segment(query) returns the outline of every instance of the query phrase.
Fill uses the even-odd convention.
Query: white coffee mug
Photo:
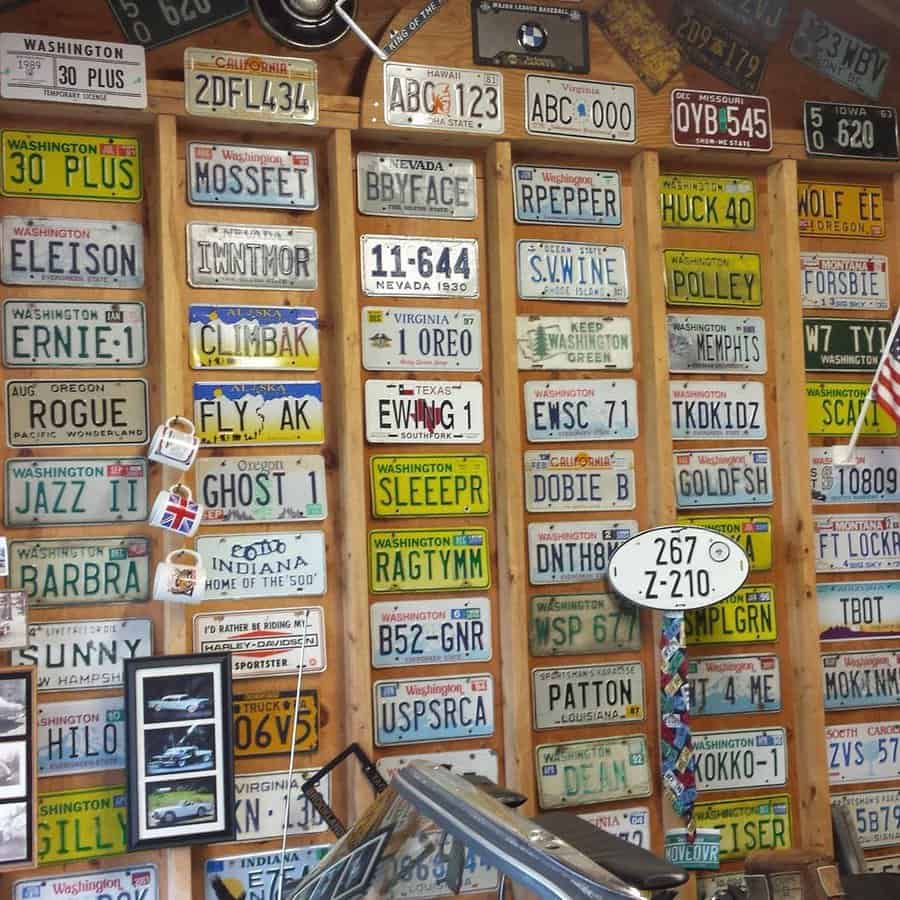
[[[148,459],[186,471],[190,469],[196,459],[201,442],[196,436],[194,423],[185,418],[176,416],[169,419],[157,428],[149,447]]]
[[[204,507],[193,500],[191,489],[180,483],[159,492],[150,511],[149,524],[191,538],[196,532],[204,515]]]
[[[153,590],[153,600],[167,602],[197,604],[205,600],[206,576],[201,557],[195,551],[183,548],[171,552],[156,568]],[[191,563],[175,561],[176,557],[192,559]]]

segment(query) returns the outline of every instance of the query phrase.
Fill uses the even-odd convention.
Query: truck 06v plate
[[[363,234],[360,238],[362,289],[367,296],[420,297],[477,299],[479,295],[479,255],[477,238],[414,237]]]
[[[724,439],[728,440],[739,439],[764,440],[767,436],[764,385],[759,382],[700,381],[695,380],[688,382],[670,382],[670,400],[672,419],[672,435],[674,439],[713,440]]]
[[[104,896],[97,893],[100,885],[110,892],[105,896],[119,900],[158,900],[158,883],[157,866],[150,864],[140,864],[127,869],[100,869],[66,875],[52,876],[44,875],[38,878],[17,881],[13,886],[13,900],[38,900],[52,897],[63,896],[70,900],[99,900]]]
[[[803,308],[812,308],[885,310],[889,309],[888,288],[888,257],[878,254],[823,252],[803,252],[801,256],[801,290]]]
[[[882,581],[851,581],[832,583],[817,582],[817,591],[819,622],[821,628],[820,641],[836,640],[881,639],[900,637],[900,581],[886,580]]]
[[[209,858],[205,860],[203,880],[204,887],[203,900],[220,900],[222,883],[228,885],[236,892],[233,896],[274,900],[281,891],[283,884],[297,884],[314,869],[332,848],[332,844],[310,845],[286,850],[283,858],[280,851],[258,852],[246,855]]]
[[[535,668],[532,672],[534,727],[538,730],[595,725],[643,720],[645,716],[644,681],[643,665],[639,662],[622,662],[555,668]]]
[[[825,710],[863,709],[878,707],[896,706],[900,700],[900,653],[888,650],[853,653],[821,654]]]
[[[760,254],[705,250],[670,249],[663,252],[666,275],[666,296],[668,305],[677,305],[725,307],[760,307],[762,303],[762,286]]]
[[[884,194],[880,187],[836,183],[800,182],[798,186],[798,206],[801,236],[835,237],[873,239],[886,237]]]
[[[620,174],[616,171],[581,169],[547,166],[515,165],[513,169],[515,220],[522,224],[561,225],[621,226],[622,219]]]
[[[731,596],[713,606],[689,611],[685,615],[685,629],[688,646],[728,643],[768,642],[777,640],[777,623],[775,611],[774,586],[770,585],[750,585],[741,588]]]
[[[690,706],[692,715],[713,715],[776,712],[782,709],[782,701],[779,659],[775,655],[715,656],[689,659]]]
[[[723,862],[742,859],[752,851],[786,849],[792,846],[790,796],[784,795],[739,798],[696,804],[694,816],[698,828],[716,828],[721,829],[720,858]]]
[[[697,788],[699,792],[710,791],[751,789],[758,787],[774,787],[786,784],[787,772],[786,749],[786,733],[784,728],[750,729],[724,731],[695,732],[693,739],[695,757],[697,761]]]
[[[810,482],[813,501],[824,504],[900,503],[900,448],[893,446],[857,446],[848,465],[835,465],[833,449],[825,447],[809,447],[809,460]]]
[[[6,460],[5,466],[5,498],[4,521],[8,527],[65,526],[96,524],[114,524],[146,521],[148,514],[148,461],[142,457],[119,459],[111,458],[32,457]]]
[[[433,753],[415,753],[409,756],[383,756],[376,763],[378,771],[386,781],[390,781],[394,774],[413,760],[422,760],[447,767],[453,772],[460,775],[472,774],[481,775],[495,781],[499,778],[499,769],[498,756],[495,750],[486,748],[461,751],[445,750]]]
[[[770,152],[773,145],[771,112],[769,101],[765,96],[730,93],[677,89],[671,92],[672,137],[674,145],[684,147],[737,150],[741,151]]]
[[[860,843],[864,849],[900,844],[900,796],[895,789],[856,792],[852,793],[832,794],[831,802],[836,803],[849,808],[855,822]]]
[[[529,584],[542,585],[565,583],[584,583],[605,578],[611,557],[623,543],[639,532],[638,523],[633,520],[620,521],[593,520],[560,522],[528,523]]]
[[[667,315],[669,372],[676,373],[743,374],[766,374],[767,366],[765,322],[761,317],[749,317],[706,315]]]
[[[660,200],[663,226],[671,228],[731,231],[754,231],[757,223],[755,182],[750,178],[699,175],[678,173],[660,175]]]
[[[803,318],[805,366],[807,372],[875,372],[891,328],[891,320],[874,320],[831,318]]]
[[[614,594],[596,593],[534,596],[530,597],[529,620],[529,646],[531,654],[536,657],[563,655],[584,655],[614,652],[621,650],[637,650],[640,646],[640,620],[637,607]]]
[[[632,807],[623,809],[603,810],[579,814],[579,818],[584,819],[596,827],[612,834],[620,839],[639,847],[649,849],[651,840],[650,833],[650,812],[648,807]]]
[[[834,724],[826,726],[826,743],[830,784],[835,785],[877,781],[888,781],[900,777],[900,721],[879,721],[870,722]]]
[[[772,542],[773,526],[771,516],[686,516],[682,515],[677,518],[677,524],[708,528],[725,536],[737,543],[743,548],[748,558],[751,572],[769,570],[772,566]]]
[[[138,222],[39,217],[7,216],[0,219],[2,269],[0,277],[4,283],[14,285],[131,289],[144,287],[143,225]]]
[[[117,697],[107,697],[88,700],[73,700],[39,705],[37,713],[38,738],[36,755],[40,776],[66,775],[126,768],[124,699]]]
[[[631,320],[626,317],[574,316],[517,316],[518,369],[525,370],[629,370],[633,367],[633,350]]]
[[[885,571],[900,568],[900,517],[894,514],[813,516],[817,572]]]
[[[235,745],[235,754],[237,758],[257,757],[290,753],[294,719],[297,723],[295,743],[295,752],[304,753],[317,751],[319,747],[319,701],[317,691],[304,689],[300,691],[299,709],[295,715],[295,703],[296,695],[294,690],[234,694],[232,708]]]
[[[144,304],[140,302],[114,302],[59,300],[10,299],[3,302],[4,343],[3,348],[4,365],[8,367],[95,368],[119,367],[134,368],[145,366],[147,360],[147,346]]]
[[[527,512],[584,512],[635,509],[634,453],[629,450],[623,451],[587,449],[574,451],[527,451],[524,455],[526,506]]]
[[[493,678],[489,673],[439,678],[416,678],[393,681],[376,681],[373,687],[375,726],[375,746],[382,747],[412,743],[455,740],[491,736],[494,732],[494,695]]]
[[[236,841],[241,842],[280,838],[283,833],[285,794],[291,794],[287,812],[287,832],[289,836],[316,834],[328,830],[328,826],[301,789],[304,782],[318,770],[296,770],[291,778],[289,771],[263,772],[234,776],[235,797]],[[327,805],[331,801],[330,776],[326,774],[317,787]]]
[[[585,243],[518,240],[517,245],[517,272],[519,297],[526,300],[553,300],[587,302],[605,302],[626,303],[630,296],[627,269],[626,253],[624,247]]]
[[[608,440],[631,440],[638,436],[636,380],[586,379],[582,380],[562,380],[549,382],[529,381],[524,383],[524,393],[527,439],[532,442]]]
[[[803,101],[803,120],[806,149],[808,156],[837,157],[856,159],[895,161],[900,159],[900,146],[898,140],[897,110],[889,107],[869,106],[852,103],[834,103],[818,101]]]
[[[127,792],[124,784],[39,793],[37,800],[37,813],[40,827],[39,864],[46,865],[82,859],[124,854],[127,849]]]
[[[421,599],[414,601],[379,602],[371,605],[370,613],[373,668],[491,661],[492,655],[492,634],[490,600],[486,597],[462,597],[455,599]]]
[[[870,388],[870,381],[842,382],[808,380],[806,384],[808,435],[815,437],[850,437]],[[897,434],[897,423],[886,414],[877,403],[872,403],[867,411],[861,433],[864,436],[893,436]]]
[[[636,92],[633,85],[627,84],[529,74],[525,80],[525,126],[528,134],[627,144],[635,144],[637,129]]]
[[[646,738],[642,735],[626,736],[540,745],[536,749],[538,795],[540,807],[545,810],[558,809],[650,796],[652,792],[650,771]]]
[[[730,449],[689,450],[674,452],[676,493],[677,507],[681,509],[770,505],[774,502],[770,451],[766,448],[728,448]]]

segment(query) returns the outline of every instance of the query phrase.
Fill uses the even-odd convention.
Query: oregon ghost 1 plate
[[[252,0],[251,7],[259,22],[266,31],[284,44],[307,49],[320,49],[334,44],[346,34],[349,26],[337,13],[335,0]],[[345,10],[351,18],[356,18],[356,0],[347,0]]]

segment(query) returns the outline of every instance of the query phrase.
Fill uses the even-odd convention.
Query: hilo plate
[[[888,256],[876,254],[822,252],[802,252],[801,257],[801,283],[802,303],[804,308],[879,310],[883,311],[889,309],[888,288]]]
[[[890,161],[900,160],[900,146],[898,139],[897,110],[892,107],[869,106],[853,103],[836,103],[820,101],[803,101],[803,120],[806,151],[809,156]]]
[[[526,508],[528,512],[584,512],[634,509],[636,504],[636,488],[633,450],[602,450],[593,448],[582,450],[557,450],[525,451],[524,458]]]
[[[619,227],[622,223],[621,179],[618,171],[582,169],[553,166],[514,165],[513,170],[515,221],[524,224],[551,225],[575,225]]]
[[[681,89],[671,91],[672,139],[676,146],[703,149],[718,149],[759,152],[770,152],[773,146],[772,119],[769,101],[765,96]]]
[[[634,521],[589,520],[558,522],[532,522],[528,524],[529,584],[538,585],[585,583],[605,578],[611,557],[624,542],[638,533],[638,523]]]
[[[811,437],[850,437],[855,427],[857,420],[870,389],[870,381],[828,381],[808,380],[806,384],[807,414],[807,431]],[[862,436],[896,436],[898,424],[886,414],[877,403],[872,403],[867,410],[861,432]]]
[[[900,637],[900,616],[894,613],[900,609],[900,580],[872,581],[817,582],[817,593],[821,641],[890,639]]]
[[[630,370],[633,366],[633,345],[631,320],[627,317],[593,316],[517,316],[517,356],[519,369],[556,371],[573,370]]]
[[[499,777],[499,762],[496,750],[484,748],[464,751],[454,751],[448,750],[431,753],[418,753],[408,756],[383,756],[376,763],[378,771],[385,780],[390,781],[394,774],[414,760],[423,760],[430,763],[447,767],[453,772],[460,775],[473,774],[480,775],[496,782]]]
[[[37,798],[37,812],[44,840],[39,842],[39,865],[45,865],[122,854],[127,852],[127,791],[124,785],[111,786],[102,785],[93,787],[40,793]]]
[[[757,220],[756,193],[755,181],[751,178],[672,173],[660,175],[660,202],[663,227],[685,229],[728,231],[755,231]],[[690,251],[712,256],[708,251]]]
[[[900,568],[900,517],[892,513],[883,514],[814,516],[816,572],[850,572],[887,571]]]
[[[705,608],[691,610],[685,613],[685,630],[688,647],[717,644],[771,642],[777,640],[778,635],[774,591],[774,585],[746,585],[721,602]]]
[[[892,325],[890,320],[883,320],[852,318],[818,318],[804,317],[803,323],[804,337],[805,367],[807,372],[862,372],[873,373],[877,367]]]
[[[677,440],[691,439],[696,440],[765,440],[767,436],[765,396],[763,382],[711,381],[694,380],[687,382],[670,382],[670,403],[672,422],[672,437]]]
[[[123,3],[119,0],[106,0],[128,43],[141,44],[147,49],[152,49],[198,31],[206,29],[248,12],[249,7],[248,0],[219,0],[214,4],[208,4],[204,12],[201,5],[196,3],[190,8],[190,18],[179,15],[173,23],[166,15],[170,10],[145,0],[139,3]]]
[[[650,811],[648,807],[632,807],[623,809],[601,810],[579,814],[579,817],[587,821],[594,826],[610,833],[622,840],[638,847],[649,849],[651,840]]]
[[[729,538],[741,546],[748,558],[751,572],[768,570],[772,568],[773,542],[773,523],[771,517],[746,515],[728,516],[689,516],[679,515],[676,524],[708,528]]]
[[[608,593],[531,596],[529,602],[529,647],[531,655],[537,657],[549,657],[559,655],[587,655],[640,649],[640,618],[638,608],[617,595]]]
[[[821,654],[823,698],[826,711],[857,709],[866,709],[876,707],[896,707],[900,699],[900,653],[889,650],[825,654]]]
[[[691,715],[755,714],[780,711],[782,707],[782,697],[779,658],[773,655],[742,655],[738,656],[713,656],[688,659],[688,674],[690,693]]]
[[[755,253],[741,253],[729,251],[674,249],[664,250],[666,299],[669,305],[709,306],[716,307],[754,308],[762,306],[762,284],[760,255]]]
[[[864,849],[900,844],[900,793],[895,789],[890,789],[863,791],[848,793],[831,793],[831,803],[848,807],[856,827],[860,843]]]
[[[38,736],[36,756],[40,776],[70,775],[126,768],[125,703],[121,697],[105,697],[94,699],[47,703],[37,706],[37,732]]]
[[[626,303],[630,297],[626,253],[623,247],[589,243],[518,240],[517,245],[517,279],[519,296],[525,300],[554,300],[580,302],[599,302]]]
[[[885,202],[882,188],[870,185],[856,185],[841,183],[802,182],[798,183],[798,211],[801,236],[870,239],[884,238],[886,234]]]
[[[287,812],[287,836],[317,834],[328,830],[328,826],[301,789],[304,782],[316,773],[315,769],[300,770],[292,774],[287,771],[260,772],[234,776],[235,799],[236,841],[240,842],[273,839],[282,837],[285,812]],[[325,775],[317,786],[327,804],[331,799],[331,786],[330,775]],[[287,811],[285,811],[285,794],[291,795]]]
[[[312,753],[319,749],[320,713],[318,691],[304,689],[299,692],[299,709],[295,690],[269,691],[234,694],[232,708],[236,758],[253,758],[291,753],[292,742],[297,753]]]
[[[767,448],[729,448],[721,449],[676,451],[673,455],[677,505],[678,509],[712,508],[738,506],[768,506],[774,502],[771,454]]]
[[[20,216],[0,217],[0,256],[2,263],[0,278],[4,283],[14,285],[136,289],[144,286],[143,226],[140,222]]]
[[[835,785],[877,781],[887,781],[900,778],[900,721],[881,721],[834,724],[827,725],[825,730],[829,780],[830,784]]]
[[[530,442],[612,440],[630,440],[638,437],[637,402],[637,388],[635,379],[587,379],[583,380],[561,380],[549,382],[529,381],[523,384],[527,438]]]
[[[45,874],[40,877],[16,881],[13,887],[12,900],[35,900],[42,897],[64,896],[69,900],[98,900],[97,886],[102,883],[110,892],[108,896],[117,900],[158,900],[158,878],[157,867],[152,864],[139,864],[126,869],[94,869],[88,872],[79,872],[67,875],[49,876]]]
[[[765,796],[745,797],[695,804],[694,818],[698,828],[718,828],[721,832],[720,858],[723,862],[744,859],[751,851],[788,849],[792,846],[791,822],[791,800],[787,794]]]
[[[834,449],[827,447],[809,447],[809,469],[813,503],[829,504],[900,503],[900,448],[893,446],[867,446],[856,446],[848,464],[836,465],[834,461]]]
[[[785,785],[787,778],[787,739],[784,727],[767,729],[743,729],[724,731],[695,731],[693,735],[694,754],[697,764],[697,792],[729,790],[742,790],[760,787],[773,787]]]
[[[271,898],[279,896],[282,892],[282,886],[297,884],[318,866],[321,861],[332,848],[332,843],[285,849],[284,856],[281,851],[266,851],[237,856],[223,856],[208,858],[204,861],[203,878],[204,891],[202,900],[219,900],[222,884],[230,885],[237,896]]]
[[[674,373],[737,374],[765,374],[767,370],[765,319],[758,317],[703,315],[669,315],[667,317],[669,372]]]

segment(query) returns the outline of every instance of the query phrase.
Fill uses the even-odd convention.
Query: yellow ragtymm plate
[[[808,381],[806,385],[807,423],[809,436],[852,436],[856,422],[870,388],[870,382]],[[866,414],[862,435],[884,435],[893,436],[897,434],[897,424],[876,402],[872,402]]]
[[[41,865],[126,853],[127,847],[127,788],[123,785],[43,792],[38,795],[36,814],[39,820],[38,858]]]

